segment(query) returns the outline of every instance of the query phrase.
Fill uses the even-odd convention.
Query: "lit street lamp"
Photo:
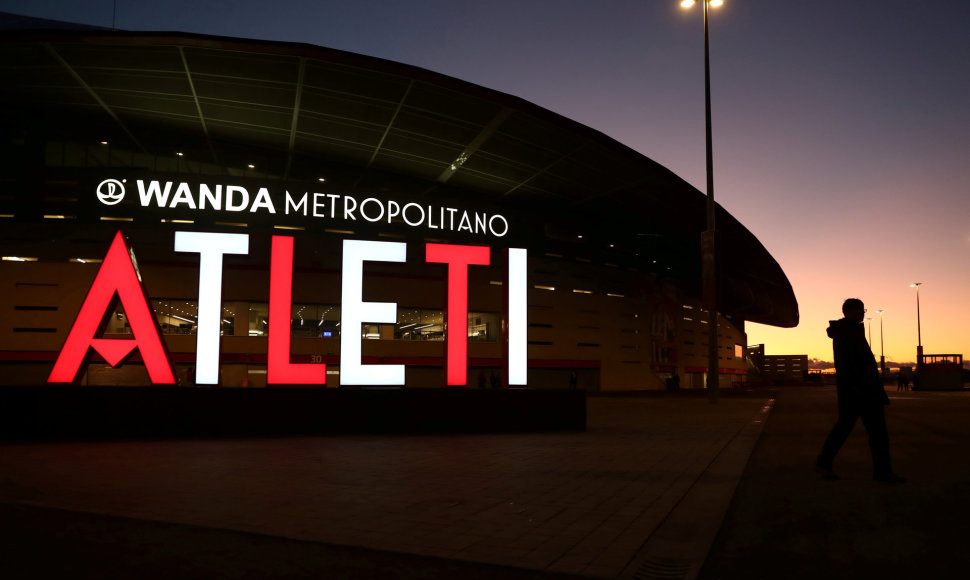
[[[702,234],[701,244],[702,248],[702,281],[704,306],[708,311],[708,327],[709,337],[707,387],[711,403],[717,402],[719,381],[718,347],[717,279],[715,251],[715,216],[711,116],[710,79],[708,24],[708,6],[718,7],[724,0],[702,0],[704,5],[703,11],[706,132],[707,210],[707,229]],[[695,4],[695,0],[684,0],[680,3],[683,8],[689,8]]]
[[[880,341],[881,351],[880,364],[881,374],[885,377],[886,370],[885,365],[884,346],[883,323],[883,315],[885,311],[884,309],[879,309],[875,311],[880,315]]]

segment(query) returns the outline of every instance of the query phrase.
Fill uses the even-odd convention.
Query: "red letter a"
[[[140,352],[152,384],[175,384],[175,379],[154,316],[148,305],[144,291],[120,229],[115,236],[55,363],[48,379],[48,383],[69,383],[77,381],[86,366],[90,348],[100,354],[112,368],[117,366],[137,348]],[[120,301],[132,330],[133,339],[109,339],[97,338],[103,331],[104,324],[113,311],[113,300],[116,294]]]

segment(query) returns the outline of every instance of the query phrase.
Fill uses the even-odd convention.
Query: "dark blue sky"
[[[923,340],[928,352],[970,352],[970,170],[970,3],[965,0],[856,2],[834,1],[728,0],[711,14],[713,124],[715,156],[715,198],[757,235],[789,275],[799,299],[803,322],[797,330],[780,330],[750,325],[749,342],[767,342],[769,354],[804,353],[828,359],[830,350],[823,332],[827,319],[838,317],[841,300],[850,295],[862,297],[872,309],[886,308],[886,355],[899,361],[915,358],[915,302],[909,283],[920,279]],[[372,0],[184,1],[151,2],[117,0],[116,27],[133,30],[170,30],[317,44],[416,65],[519,96],[599,130],[667,166],[704,192],[703,44],[700,6],[684,11],[677,0]],[[0,0],[1,11],[107,26],[112,24],[112,0]]]

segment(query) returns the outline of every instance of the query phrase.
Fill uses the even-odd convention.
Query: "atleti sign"
[[[171,362],[144,288],[132,249],[119,229],[112,242],[48,378],[48,383],[73,383],[79,380],[93,351],[102,356],[109,365],[116,367],[138,350],[153,384],[176,384]],[[363,265],[365,261],[406,262],[407,243],[397,242],[343,240],[341,326],[346,329],[359,329],[341,333],[340,373],[342,385],[405,385],[404,365],[362,365],[360,328],[363,323],[397,323],[397,304],[392,302],[363,302]],[[200,254],[196,374],[196,384],[218,385],[223,257],[249,253],[249,234],[176,231],[174,251]],[[294,237],[273,235],[271,241],[267,368],[267,384],[326,384],[326,364],[290,362],[290,331]],[[447,264],[447,304],[445,341],[446,386],[467,385],[467,318],[468,268],[490,264],[490,247],[427,243],[424,248],[425,262]],[[510,247],[506,252],[506,362],[509,385],[526,385],[527,315],[526,297],[527,250]],[[133,338],[102,338],[105,325],[119,301],[124,309]]]

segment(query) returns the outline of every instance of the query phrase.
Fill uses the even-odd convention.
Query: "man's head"
[[[863,302],[857,298],[850,298],[845,300],[842,306],[842,311],[845,318],[857,322],[863,322],[866,310]]]

